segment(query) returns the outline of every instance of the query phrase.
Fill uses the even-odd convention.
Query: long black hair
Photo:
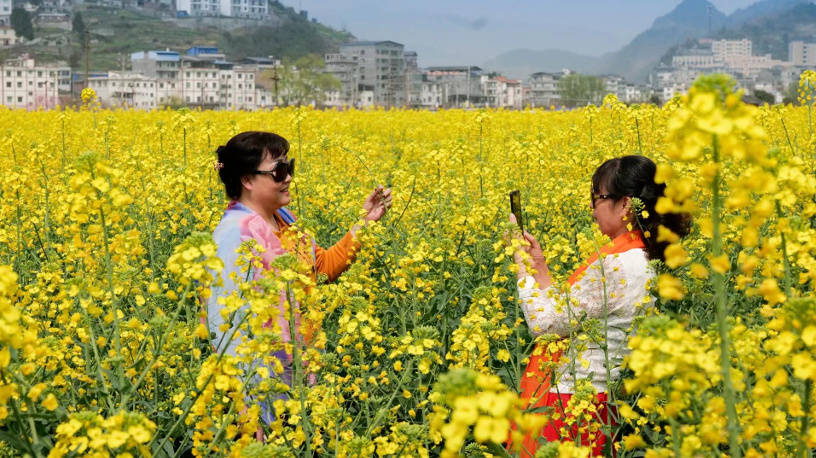
[[[662,225],[682,238],[690,232],[691,216],[685,213],[674,213],[658,214],[655,208],[658,199],[664,195],[666,185],[655,183],[656,164],[646,156],[630,155],[607,160],[598,167],[592,177],[592,192],[597,194],[603,189],[616,201],[628,196],[639,199],[643,204],[642,208],[637,211],[633,211],[635,229],[640,228],[644,233],[644,238],[648,259],[665,260],[664,251],[669,242],[657,242],[658,227]],[[643,218],[642,210],[647,211],[647,217]]]

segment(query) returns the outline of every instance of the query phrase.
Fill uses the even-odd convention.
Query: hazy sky
[[[557,48],[594,56],[618,49],[651,25],[654,19],[672,10],[681,0],[391,0],[281,0],[286,5],[307,10],[310,17],[333,27],[348,30],[360,39],[375,40],[391,40],[404,44],[407,50],[417,51],[420,65],[478,65],[506,51],[519,48],[540,49]],[[711,0],[726,15],[757,0]]]

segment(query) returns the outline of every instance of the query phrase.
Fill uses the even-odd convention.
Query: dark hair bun
[[[639,199],[643,205],[634,215],[639,227],[643,230],[648,258],[664,260],[664,251],[669,242],[657,242],[658,227],[662,225],[681,237],[685,236],[689,233],[691,224],[691,215],[684,213],[676,213],[660,214],[654,209],[659,198],[664,196],[666,185],[655,183],[656,164],[650,159],[640,155],[629,155],[605,161],[595,172],[592,179],[593,192],[598,192],[603,188],[617,200],[627,196]],[[643,214],[644,209],[646,213],[645,218]]]

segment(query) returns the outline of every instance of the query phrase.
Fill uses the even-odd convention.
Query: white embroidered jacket
[[[574,335],[588,319],[597,319],[600,323],[600,339],[589,339],[585,341],[585,350],[578,356],[575,343],[570,345],[569,363],[556,374],[557,386],[551,387],[550,392],[574,393],[575,380],[590,379],[597,392],[607,392],[607,379],[614,380],[618,378],[623,357],[628,354],[628,337],[635,317],[643,312],[643,308],[653,304],[649,291],[649,282],[655,276],[644,250],[636,248],[620,253],[606,255],[589,265],[585,272],[570,288],[568,293],[562,293],[552,286],[542,290],[535,287],[535,280],[529,275],[518,281],[519,298],[524,316],[533,335],[554,334],[564,337]],[[605,337],[608,350],[609,374],[607,374],[607,360],[601,346]],[[608,326],[605,334],[603,327],[605,314]]]

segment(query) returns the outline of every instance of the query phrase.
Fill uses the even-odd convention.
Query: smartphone
[[[514,190],[509,193],[510,201],[511,211],[515,217],[518,224],[523,233],[524,230],[522,212],[520,192],[518,190]]]

